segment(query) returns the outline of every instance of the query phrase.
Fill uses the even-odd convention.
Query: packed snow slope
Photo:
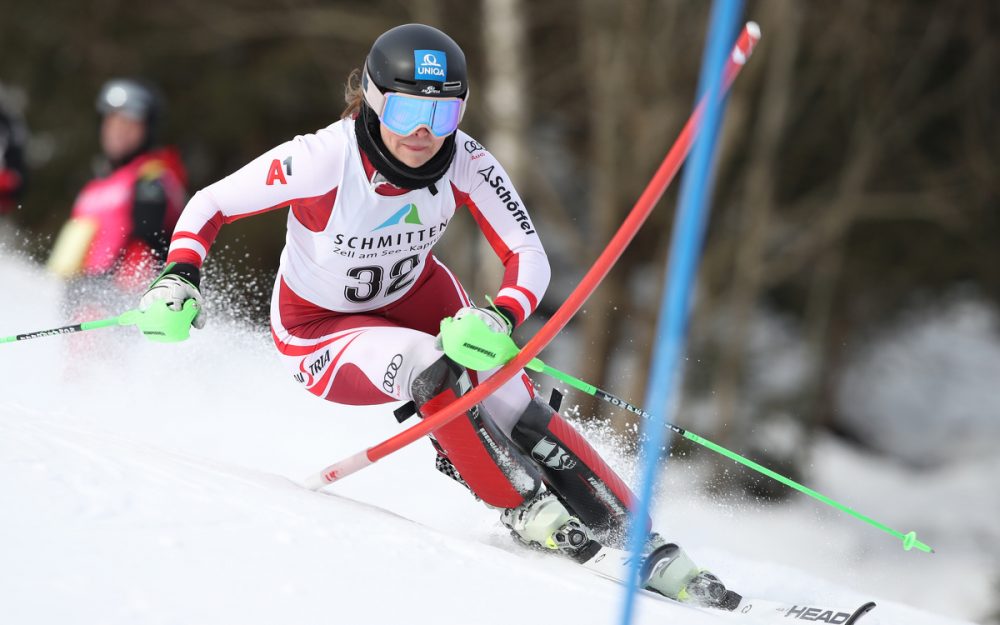
[[[401,429],[387,409],[338,407],[303,393],[281,367],[263,330],[245,330],[217,316],[188,343],[170,345],[148,344],[133,327],[98,330],[82,336],[44,338],[0,347],[0,623],[65,625],[405,623],[409,624],[616,623],[620,612],[621,588],[557,557],[527,551],[514,545],[497,516],[433,468],[431,445],[421,442],[320,493],[307,491],[297,481],[338,459],[382,440]],[[960,616],[979,591],[963,594],[966,562],[902,551],[893,541],[802,502],[784,508],[761,510],[740,502],[712,502],[689,493],[685,481],[693,478],[678,460],[667,469],[657,515],[658,528],[735,588],[752,596],[853,607],[870,598],[880,603],[868,621],[906,625],[940,625],[964,622],[913,606],[932,593],[952,593],[939,610]],[[4,303],[0,317],[0,335],[59,326],[60,286],[32,265],[8,256],[0,264]],[[734,623],[734,619],[640,596],[637,623]],[[915,496],[895,504],[874,496],[864,501],[869,512],[903,524],[907,509],[932,503]],[[627,475],[631,468],[606,441],[598,441]],[[946,543],[941,533],[921,536],[930,543]],[[876,487],[858,480],[851,487],[859,491]],[[845,467],[859,462],[838,452]]]

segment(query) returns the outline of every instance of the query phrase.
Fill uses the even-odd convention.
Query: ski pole
[[[44,337],[69,334],[101,328],[129,324],[123,323],[123,319],[130,311],[121,315],[114,317],[105,319],[82,322],[77,324],[50,329],[31,332],[4,337],[0,337],[0,343],[14,342]]]
[[[684,438],[709,449],[792,488],[856,518],[901,540],[904,550],[908,551],[915,548],[928,553],[934,553],[933,549],[917,539],[915,530],[904,534],[850,508],[822,494],[711,441],[673,424],[665,423],[666,427]],[[606,391],[546,364],[536,357],[526,363],[526,368],[551,376],[575,388],[609,403],[626,409],[645,419],[650,417],[648,412]]]
[[[8,343],[44,337],[70,334],[102,328],[116,326],[136,325],[149,340],[157,342],[176,342],[186,340],[189,335],[192,320],[198,314],[199,308],[197,302],[192,299],[186,301],[180,312],[169,309],[165,301],[157,302],[144,312],[136,309],[127,311],[115,317],[83,322],[77,324],[4,337],[0,337],[0,343]]]

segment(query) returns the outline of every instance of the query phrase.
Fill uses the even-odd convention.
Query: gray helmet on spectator
[[[147,128],[147,145],[152,144],[157,137],[163,122],[165,107],[161,96],[155,87],[144,81],[128,78],[116,78],[106,82],[101,88],[96,101],[96,108],[102,117],[112,112],[118,112],[145,123]]]

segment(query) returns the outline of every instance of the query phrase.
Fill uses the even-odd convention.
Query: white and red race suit
[[[462,131],[457,132],[455,158],[443,177],[431,189],[405,190],[385,183],[359,149],[353,120],[341,120],[313,134],[300,136],[265,153],[236,172],[196,193],[185,208],[173,236],[167,262],[187,262],[200,266],[221,225],[262,212],[288,207],[287,236],[273,295],[271,317],[274,340],[298,382],[316,395],[344,404],[371,404],[410,399],[410,381],[441,355],[432,345],[441,319],[470,303],[460,281],[431,252],[460,206],[468,209],[505,267],[504,277],[494,303],[514,313],[519,324],[534,311],[551,278],[548,261],[531,219],[501,165],[489,152]],[[487,408],[506,431],[534,393],[526,377],[517,376],[487,402]]]

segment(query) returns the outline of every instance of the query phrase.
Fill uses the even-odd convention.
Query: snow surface
[[[498,521],[498,516],[434,470],[430,445],[420,442],[317,494],[297,486],[300,479],[400,431],[388,409],[335,406],[302,392],[283,370],[263,329],[248,330],[216,316],[190,342],[173,345],[147,344],[132,327],[89,332],[86,351],[74,346],[75,337],[53,337],[0,346],[0,623],[126,625],[144,624],[405,623],[412,624],[617,623],[622,589],[564,560],[516,547]],[[915,529],[939,554],[905,553],[891,538],[802,498],[782,507],[760,508],[743,501],[715,500],[697,494],[698,469],[676,459],[666,470],[656,518],[658,529],[737,589],[751,596],[848,606],[874,598],[880,605],[864,623],[945,625],[985,615],[995,587],[973,571],[995,567],[981,541],[996,541],[997,493],[973,491],[974,507],[959,486],[985,470],[997,475],[997,462],[918,480],[828,441],[822,441],[813,486],[905,531]],[[0,336],[58,326],[59,284],[27,262],[0,256],[0,283],[6,301],[0,314]],[[641,596],[636,623],[738,623],[737,617],[707,613]],[[634,469],[611,439],[597,431],[590,434],[624,475]],[[954,529],[971,515],[978,519],[972,536]]]

